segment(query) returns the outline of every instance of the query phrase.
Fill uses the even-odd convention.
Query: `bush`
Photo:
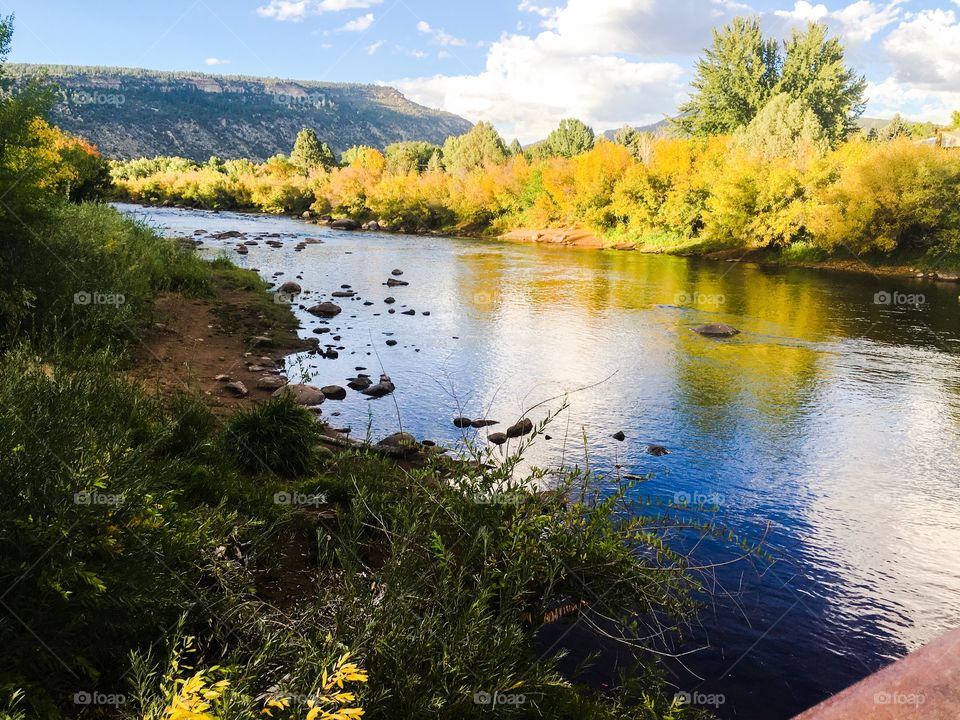
[[[296,477],[307,473],[313,466],[314,450],[320,430],[315,417],[309,410],[297,404],[290,392],[281,394],[255,406],[238,412],[231,417],[223,431],[222,445],[227,455],[239,468],[255,473],[274,473],[283,477]]]

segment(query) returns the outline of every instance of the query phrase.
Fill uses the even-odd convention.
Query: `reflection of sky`
[[[954,507],[960,458],[960,364],[950,351],[958,339],[956,287],[922,286],[929,304],[920,310],[875,306],[872,298],[879,289],[917,291],[910,281],[876,281],[852,275],[786,271],[631,254],[517,246],[478,241],[331,232],[288,219],[156,210],[149,215],[184,235],[194,230],[296,233],[325,239],[301,253],[256,246],[239,262],[268,276],[283,270],[283,281],[301,273],[308,306],[345,283],[360,292],[330,324],[342,349],[336,361],[301,355],[289,373],[318,385],[342,384],[361,367],[375,377],[383,368],[398,385],[395,397],[371,402],[353,392],[344,403],[327,402],[322,409],[332,423],[378,439],[402,426],[418,436],[454,446],[463,437],[449,420],[460,414],[512,423],[529,407],[555,397],[531,414],[537,421],[569,395],[570,407],[532,448],[528,460],[544,465],[564,462],[635,474],[654,473],[641,491],[671,499],[677,493],[722,497],[718,520],[756,540],[770,522],[768,542],[778,561],[765,575],[741,563],[718,571],[716,581],[736,598],[719,598],[693,639],[715,647],[690,664],[731,698],[742,718],[763,707],[782,718],[859,678],[883,660],[931,639],[960,621],[960,527]],[[698,322],[730,322],[744,332],[730,341],[708,340],[689,331]],[[704,561],[725,560],[731,553],[719,543],[705,542],[697,549]],[[397,266],[411,286],[389,289],[381,285]],[[662,459],[644,453],[647,443],[665,444],[673,453]],[[321,322],[298,309],[307,334]],[[386,295],[396,297],[395,315],[387,314]],[[610,438],[619,429],[628,435],[624,444]],[[415,318],[400,315],[406,305],[419,311]],[[235,240],[211,244],[229,251]]]

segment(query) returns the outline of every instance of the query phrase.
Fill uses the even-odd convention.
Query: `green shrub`
[[[313,465],[315,447],[320,430],[315,417],[309,410],[297,404],[290,393],[283,393],[251,408],[239,411],[231,417],[223,431],[222,442],[224,450],[230,460],[240,468],[251,472],[276,474],[283,477],[296,477],[307,473]]]

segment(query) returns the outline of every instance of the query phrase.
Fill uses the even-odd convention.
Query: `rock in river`
[[[453,421],[454,426],[461,429],[469,427],[472,425],[472,420],[466,417],[456,417]]]
[[[327,400],[344,400],[347,394],[345,388],[337,385],[332,385],[321,388],[321,391]]]
[[[382,375],[378,384],[370,386],[366,389],[361,391],[364,395],[375,398],[379,398],[390,394],[395,391],[395,386],[387,375]]]
[[[472,427],[479,429],[499,424],[498,421],[492,420],[482,419],[484,420],[475,420],[471,422]]]
[[[372,381],[369,377],[362,375],[356,378],[350,379],[348,383],[348,387],[355,390],[362,391],[366,390],[371,387]]]
[[[649,445],[647,448],[647,453],[656,456],[663,456],[668,455],[670,451],[666,447],[659,445]]]
[[[406,281],[400,280],[390,277],[385,284],[389,287],[394,287],[407,286],[410,284]]]
[[[738,335],[740,331],[732,326],[722,323],[713,323],[694,327],[693,331],[701,335],[709,337],[719,337],[726,338]]]
[[[507,442],[508,436],[504,433],[493,433],[488,436],[488,440],[492,443],[496,445],[501,445]]]
[[[360,228],[360,224],[356,221],[349,218],[332,221],[329,226],[334,229],[345,230],[357,230]]]
[[[625,433],[623,431],[619,431],[612,435],[612,437],[616,440],[622,442],[626,439]]]
[[[300,285],[295,282],[289,281],[280,286],[279,292],[290,295],[302,293],[302,289]]]
[[[507,438],[517,438],[528,434],[533,431],[533,423],[529,418],[525,418],[515,424],[509,427],[506,432]]]
[[[320,317],[333,317],[339,314],[342,310],[339,306],[333,303],[325,302],[312,307],[307,310],[310,314]]]
[[[403,271],[400,269],[394,269],[391,271],[391,275],[398,277],[403,275]]]
[[[284,387],[287,383],[287,381],[280,377],[275,375],[266,375],[259,378],[257,382],[257,388],[265,390],[276,390]]]
[[[399,432],[385,438],[377,444],[384,447],[396,448],[411,453],[417,452],[419,448],[419,443],[413,435],[403,432]]]
[[[287,385],[277,390],[274,394],[275,397],[290,393],[298,404],[306,406],[314,406],[319,405],[324,402],[325,396],[319,388],[304,384],[297,384],[293,385]]]

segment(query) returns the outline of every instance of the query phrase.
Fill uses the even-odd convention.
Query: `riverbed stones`
[[[346,389],[341,386],[335,385],[321,387],[321,391],[327,400],[344,400],[347,395]]]
[[[387,304],[393,304],[397,301],[394,297],[390,296],[390,297],[385,298],[384,303]]]
[[[622,431],[618,431],[612,435],[613,439],[617,440],[617,441],[621,442],[625,441],[626,437],[625,433]]]
[[[394,269],[391,271],[391,275],[395,277],[398,277],[404,275],[403,270],[399,269]]]
[[[302,292],[302,287],[297,283],[292,281],[288,281],[281,285],[279,289],[280,292],[285,294],[290,295],[298,294]]]
[[[291,395],[298,404],[310,407],[322,404],[325,400],[325,396],[319,388],[305,384],[292,384],[279,388],[273,395],[277,397],[287,394]]]
[[[403,432],[397,432],[381,440],[377,445],[400,450],[408,454],[413,454],[419,450],[419,444],[415,437],[409,433]]]
[[[336,316],[342,312],[342,308],[334,303],[324,302],[313,306],[307,310],[307,312],[318,317],[322,317],[326,318]]]
[[[517,423],[509,427],[506,432],[507,438],[517,438],[529,434],[533,431],[533,423],[529,418],[525,418]]]
[[[726,338],[733,337],[740,334],[740,331],[732,326],[724,323],[712,323],[694,327],[693,331],[703,336],[710,337]]]
[[[496,445],[502,445],[507,442],[508,438],[507,434],[500,432],[496,432],[498,433],[493,433],[488,436],[488,441]]]
[[[359,375],[358,377],[350,379],[348,382],[348,387],[354,390],[361,391],[368,389],[373,384],[371,379],[365,375]]]
[[[351,298],[355,296],[356,292],[352,290],[339,290],[332,293],[332,297],[337,298]]]
[[[398,344],[396,340],[392,339],[388,339],[385,344],[390,347],[396,346]]]
[[[374,398],[379,398],[393,393],[395,389],[395,385],[387,375],[383,374],[380,379],[380,382],[361,391],[366,396]]]
[[[659,457],[667,455],[671,452],[667,448],[661,445],[652,444],[648,446],[646,450],[648,454]]]
[[[412,309],[402,311],[401,315],[402,314],[406,316],[414,316],[416,315],[416,311]]]
[[[473,421],[469,418],[465,417],[456,417],[453,421],[454,426],[461,429],[466,428],[471,426]]]
[[[400,280],[390,277],[385,284],[389,287],[396,287],[407,286],[410,284],[406,281]]]
[[[473,420],[471,423],[472,427],[479,429],[492,426],[499,424],[496,420],[483,419],[479,420]]]

